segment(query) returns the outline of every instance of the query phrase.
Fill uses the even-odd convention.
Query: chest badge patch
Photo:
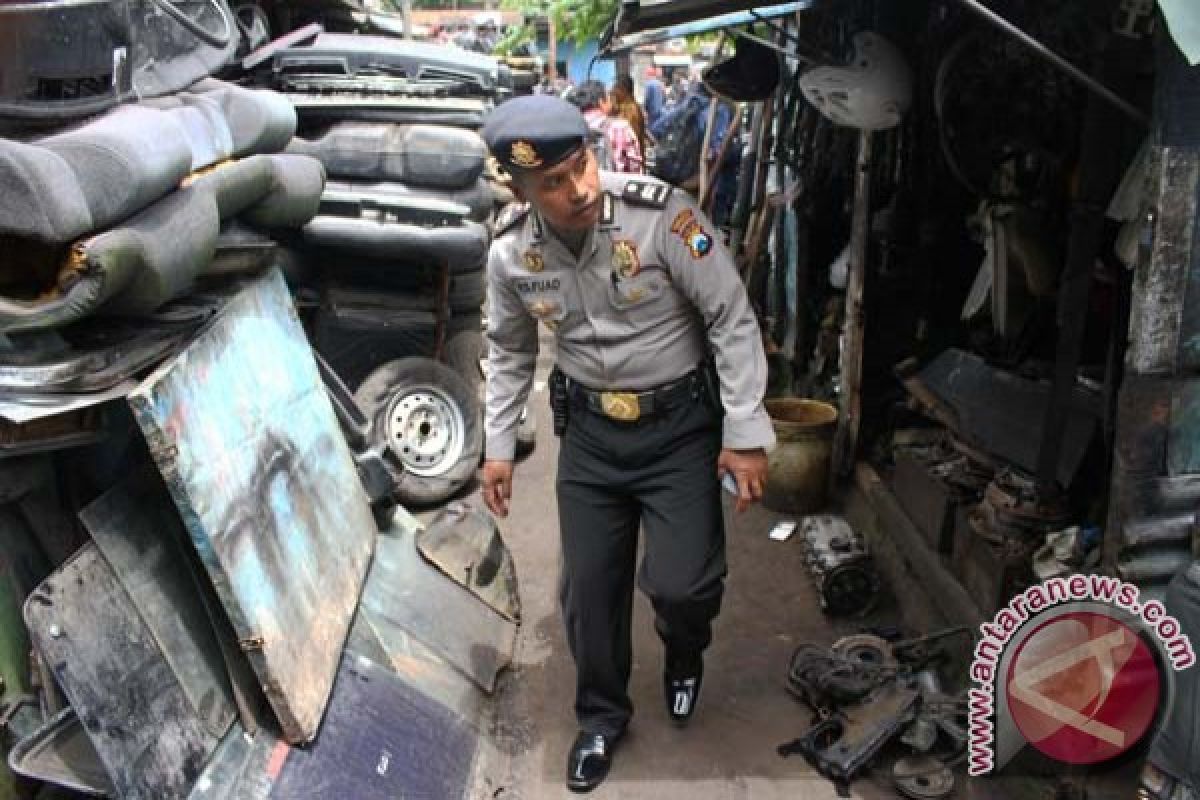
[[[621,277],[627,279],[636,276],[640,270],[640,263],[635,244],[628,240],[614,240],[612,244],[612,263],[614,268]]]
[[[691,209],[685,209],[677,214],[670,227],[671,232],[683,241],[694,259],[702,258],[712,251],[713,243],[712,237],[702,226]]]
[[[534,273],[540,273],[545,267],[543,255],[537,250],[531,249],[524,252],[522,257],[523,265],[527,271]]]

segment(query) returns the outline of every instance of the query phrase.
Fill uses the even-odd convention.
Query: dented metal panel
[[[309,742],[317,733],[372,552],[376,524],[283,279],[275,269],[234,297],[205,332],[134,391],[128,399],[192,541],[289,742]]]
[[[158,644],[192,706],[214,736],[221,737],[232,723],[235,711],[231,690],[216,637],[207,617],[197,583],[190,571],[185,551],[185,534],[172,501],[156,475],[143,473],[132,476],[86,507],[80,514],[80,518],[120,580]]]
[[[87,545],[42,584],[26,600],[24,616],[35,644],[80,718],[120,798],[155,800],[185,797],[220,739],[208,732],[202,719],[194,712],[162,652],[113,571],[94,544]]]

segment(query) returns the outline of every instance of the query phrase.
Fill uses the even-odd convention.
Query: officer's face
[[[597,222],[601,213],[601,204],[597,163],[590,148],[584,147],[562,162],[548,169],[523,175],[516,186],[520,192],[538,211],[551,227],[560,231],[578,231],[591,229]]]

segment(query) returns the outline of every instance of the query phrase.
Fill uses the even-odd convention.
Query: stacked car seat
[[[318,300],[310,321],[316,347],[352,388],[381,364],[405,356],[443,357],[473,383],[478,383],[480,312],[494,196],[485,175],[486,149],[476,129],[496,98],[505,92],[506,71],[492,59],[454,49],[389,38],[321,33],[312,39],[278,50],[259,75],[291,100],[301,118],[300,132],[286,151],[319,159],[329,176],[318,214],[290,245],[291,272],[296,283],[313,289]]]
[[[211,277],[265,267],[274,232],[300,228],[316,214],[325,176],[320,162],[306,155],[281,153],[295,131],[296,119],[293,108],[278,94],[248,89],[206,78],[180,92],[135,103],[120,103],[99,114],[0,141],[0,333],[9,335],[10,346],[0,356],[0,390],[98,388],[92,343],[102,341],[108,367],[131,349],[131,342],[155,338],[156,314],[171,301],[186,296]],[[44,367],[39,351],[54,361],[57,384],[34,379],[20,370]],[[129,375],[110,368],[112,382]],[[112,333],[123,326],[132,339]]]

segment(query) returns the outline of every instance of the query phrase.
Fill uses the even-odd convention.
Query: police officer
[[[499,220],[488,263],[489,319],[483,492],[486,505],[499,516],[507,516],[519,415],[534,376],[539,321],[556,334],[557,366],[550,383],[558,427],[565,421],[556,477],[563,567],[560,596],[568,641],[576,666],[575,712],[581,729],[568,754],[567,788],[588,792],[602,781],[633,710],[626,689],[631,669],[631,617],[639,523],[645,531],[644,555],[636,581],[655,606],[656,628],[665,645],[664,689],[668,715],[680,725],[692,716],[701,686],[703,656],[721,600],[726,566],[719,475],[735,480],[739,512],[761,497],[767,471],[766,450],[775,439],[762,404],[767,370],[759,329],[729,254],[714,236],[709,222],[687,196],[658,181],[599,171],[587,142],[587,126],[579,110],[557,98],[541,95],[511,99],[489,114],[482,133],[493,154],[514,176],[514,190],[526,205]]]

